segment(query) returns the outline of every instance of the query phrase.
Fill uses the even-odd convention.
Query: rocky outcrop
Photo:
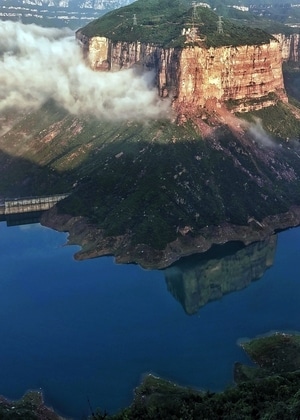
[[[269,44],[257,45],[248,45],[237,47],[225,47],[204,49],[199,47],[190,47],[182,50],[180,64],[180,74],[178,82],[178,94],[174,106],[181,112],[192,111],[198,107],[206,107],[214,109],[217,104],[230,101],[235,110],[242,111],[247,111],[271,105],[275,98],[272,94],[284,101],[287,101],[283,81],[281,52],[277,41],[271,40]]]
[[[237,47],[227,46],[215,48],[206,48],[199,46],[188,46],[184,48],[164,48],[149,44],[143,44],[139,42],[118,42],[114,43],[105,37],[97,37],[88,38],[79,30],[76,35],[84,50],[87,61],[92,69],[103,71],[116,71],[127,68],[135,67],[144,70],[155,70],[158,90],[161,97],[171,97],[176,114],[186,114],[191,115],[201,108],[214,108],[219,104],[230,101],[231,107],[238,111],[246,111],[272,105],[277,100],[287,101],[283,81],[281,43],[274,39],[267,44],[257,45],[246,45]]]
[[[151,70],[156,68],[160,54],[160,48],[152,44],[143,44],[138,41],[134,42],[119,42],[115,43],[104,37],[97,36],[89,38],[80,31],[77,31],[76,36],[83,48],[85,56],[89,65],[93,70],[104,71],[117,71],[135,66],[141,66],[142,68]]]
[[[18,400],[12,401],[0,395],[0,419],[25,419],[48,420],[67,420],[55,413],[52,408],[49,408],[45,405],[43,396],[40,391],[28,391],[23,397]]]
[[[292,62],[299,62],[300,52],[300,34],[296,33],[288,35],[282,34],[274,34],[273,36],[279,41],[282,53],[282,55],[283,61]]]

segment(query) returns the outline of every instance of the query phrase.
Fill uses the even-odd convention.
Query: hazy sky
[[[42,28],[35,25],[25,25],[16,22],[2,21],[0,25],[0,81],[1,85],[0,96],[0,111],[8,107],[25,108],[37,108],[48,99],[52,98],[70,112],[79,115],[90,113],[100,118],[117,119],[138,119],[162,117],[169,110],[169,104],[160,100],[157,94],[157,90],[151,86],[151,73],[146,74],[142,77],[135,75],[133,70],[124,70],[119,72],[109,73],[94,72],[86,66],[82,58],[82,53],[74,38],[74,34],[68,30]]]

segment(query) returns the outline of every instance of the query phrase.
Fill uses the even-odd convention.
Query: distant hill
[[[83,26],[89,22],[113,10],[133,3],[133,0],[2,0],[0,3],[0,20],[20,20],[24,23],[35,23],[42,26],[55,26],[57,27],[68,26],[73,29]],[[286,25],[298,25],[300,20],[300,0],[290,3],[280,0],[273,1],[271,0],[209,0],[202,2],[196,2],[196,4],[209,6],[209,8],[225,18],[247,22],[248,25],[261,28],[267,31],[272,32],[274,28],[274,22],[282,25],[280,31],[276,28],[275,32],[282,32],[284,28],[287,30]],[[186,7],[191,7],[194,2],[191,0],[182,0],[182,4]],[[176,13],[176,1],[170,3]],[[164,8],[163,3],[160,7]]]
[[[75,29],[104,14],[112,10],[129,4],[133,0],[2,0],[0,3],[0,20],[20,20],[24,23],[35,23],[41,26],[47,26],[62,27],[66,26]]]

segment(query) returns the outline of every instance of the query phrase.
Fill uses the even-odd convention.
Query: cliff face
[[[300,52],[300,35],[295,33],[295,34],[288,35],[280,34],[274,34],[274,37],[279,41],[282,52],[282,55],[283,61],[298,62],[299,62]]]
[[[269,43],[260,45],[248,45],[237,47],[228,46],[208,49],[197,46],[182,48],[163,48],[150,44],[142,44],[138,42],[119,42],[113,43],[105,37],[96,37],[88,38],[78,30],[77,37],[83,47],[87,61],[92,69],[103,71],[116,71],[134,66],[140,67],[144,70],[154,70],[156,74],[157,85],[160,97],[170,97],[173,102],[173,106],[178,114],[193,114],[197,109],[206,107],[210,108],[227,101],[231,101],[231,105],[237,111],[246,111],[272,105],[278,96],[282,101],[287,101],[283,83],[281,43],[273,39]]]
[[[277,41],[270,41],[270,44],[256,45],[249,45],[237,47],[226,47],[205,49],[197,47],[182,49],[180,64],[180,74],[178,82],[178,96],[176,100],[176,107],[184,112],[186,108],[193,109],[197,107],[213,107],[217,104],[229,101],[235,102],[235,110],[246,111],[271,105],[275,99],[269,97],[270,93],[275,93],[281,100],[286,101],[283,81],[281,52]]]
[[[98,36],[89,38],[84,35],[79,31],[76,36],[83,48],[85,56],[90,67],[94,70],[103,71],[107,70],[114,71],[130,68],[136,65],[140,65],[145,68],[152,69],[156,68],[157,62],[157,57],[159,54],[159,48],[150,44],[143,44],[139,42],[121,42],[113,43],[107,38]]]

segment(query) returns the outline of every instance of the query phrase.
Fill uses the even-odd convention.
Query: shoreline
[[[168,244],[164,250],[156,250],[144,244],[132,245],[130,234],[112,237],[106,237],[104,231],[91,223],[84,217],[73,217],[69,215],[59,214],[55,207],[43,214],[41,218],[41,224],[60,232],[68,232],[67,245],[78,245],[82,248],[73,256],[77,261],[105,256],[114,256],[116,264],[137,264],[146,269],[165,269],[181,258],[208,251],[214,245],[222,245],[228,242],[242,242],[245,246],[255,242],[259,242],[280,231],[295,227],[300,225],[300,206],[292,206],[287,212],[266,217],[260,222],[250,217],[247,225],[242,226],[225,223],[218,226],[208,226],[204,228],[196,235],[191,234],[192,228],[187,234],[182,234],[174,241]]]

